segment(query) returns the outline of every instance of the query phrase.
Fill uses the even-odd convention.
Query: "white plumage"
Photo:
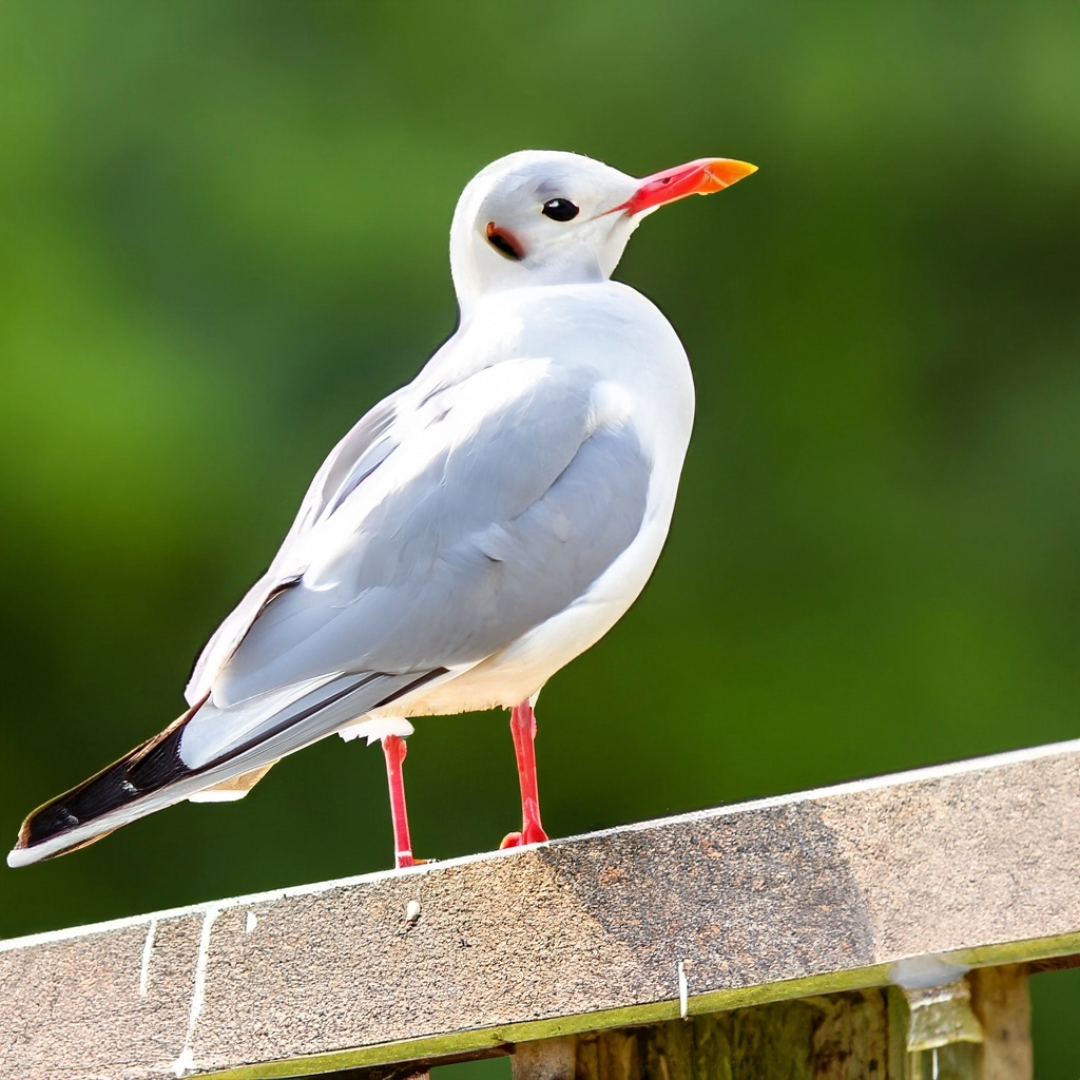
[[[28,818],[8,864],[22,865],[81,846],[120,825],[182,799],[240,798],[278,758],[331,733],[380,739],[397,753],[398,781],[409,717],[500,707],[513,708],[526,826],[516,841],[543,838],[531,774],[532,701],[549,676],[605,634],[642,591],[666,538],[693,419],[694,393],[687,357],[673,329],[650,301],[610,277],[635,226],[654,208],[687,194],[717,190],[754,170],[738,161],[701,161],[640,181],[576,154],[529,151],[511,155],[486,168],[466,187],[451,230],[451,267],[462,313],[458,330],[410,383],[371,409],[335,448],[314,479],[274,563],[207,643],[186,691],[190,710],[159,736]],[[406,833],[398,831],[398,864],[410,862]]]

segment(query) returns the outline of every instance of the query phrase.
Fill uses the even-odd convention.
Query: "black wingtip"
[[[183,714],[166,729],[116,762],[65,793],[44,804],[29,815],[21,826],[15,851],[29,850],[60,837],[140,799],[188,775],[193,771],[180,759],[179,746],[184,727],[206,699],[205,698]],[[83,847],[111,831],[104,828],[99,835],[73,843],[70,847],[50,853],[46,858]]]

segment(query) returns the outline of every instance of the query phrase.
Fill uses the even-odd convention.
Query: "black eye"
[[[544,204],[542,211],[544,215],[558,222],[566,222],[577,216],[580,208],[566,198],[554,198]]]

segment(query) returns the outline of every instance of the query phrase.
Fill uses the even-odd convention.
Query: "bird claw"
[[[498,846],[501,850],[533,844],[545,842],[550,838],[538,824],[528,823],[521,832],[513,832],[506,835]]]
[[[424,865],[432,861],[428,859],[414,857],[411,853],[396,853],[395,858],[395,869],[403,869],[411,867]]]

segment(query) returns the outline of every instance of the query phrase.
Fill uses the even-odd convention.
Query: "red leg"
[[[399,869],[416,865],[411,849],[404,788],[402,764],[407,754],[405,739],[396,735],[386,735],[382,740],[387,770],[395,848],[395,867]]]
[[[522,832],[508,834],[499,846],[505,848],[546,841],[548,837],[542,826],[540,818],[534,741],[536,734],[536,722],[531,703],[527,699],[512,710],[510,724],[515,747],[521,792],[523,823]]]

